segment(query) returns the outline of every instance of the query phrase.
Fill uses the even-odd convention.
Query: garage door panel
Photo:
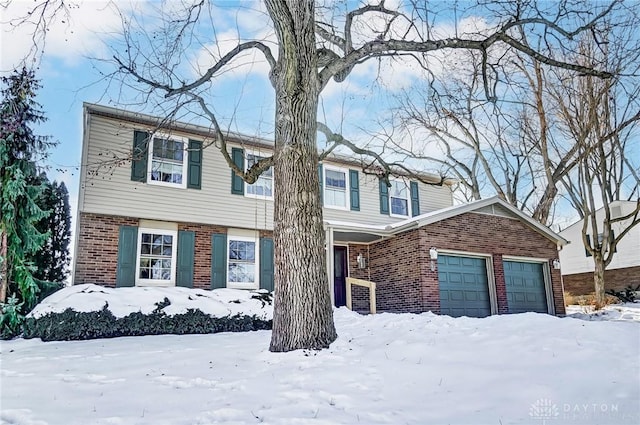
[[[542,263],[537,263],[509,261],[503,263],[509,313],[533,312],[548,313],[543,268]]]
[[[438,267],[440,294],[441,313],[457,317],[461,316],[482,317],[490,315],[491,311],[488,290],[488,283],[485,260],[480,258],[455,256],[441,254],[438,259]]]

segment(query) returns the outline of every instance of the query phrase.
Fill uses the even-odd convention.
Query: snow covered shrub
[[[40,317],[28,317],[24,324],[24,338],[40,338],[44,341],[82,340],[113,337],[170,334],[205,334],[221,332],[241,332],[257,330],[271,329],[272,320],[266,320],[253,316],[239,315],[220,317],[213,317],[199,310],[189,309],[186,313],[169,316],[158,309],[147,315],[140,312],[132,313],[124,317],[116,318],[105,305],[102,310],[89,312],[78,312],[69,308],[60,313],[49,313]]]

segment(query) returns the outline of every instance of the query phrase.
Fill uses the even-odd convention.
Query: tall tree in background
[[[39,231],[36,226],[38,222],[47,216],[48,212],[42,210],[37,203],[43,189],[38,177],[36,163],[46,156],[47,149],[53,145],[46,137],[35,135],[31,127],[44,121],[45,117],[34,99],[39,85],[33,72],[24,68],[7,77],[2,77],[2,102],[0,114],[0,180],[1,200],[0,232],[2,236],[0,281],[0,302],[6,302],[8,294],[15,294],[29,306],[35,302],[38,289],[33,276],[33,265],[28,258],[41,248],[49,235]]]
[[[618,70],[616,77],[608,80],[595,79],[587,75],[577,78],[556,70],[557,83],[550,90],[558,106],[562,129],[566,137],[574,142],[580,159],[574,171],[566,175],[562,180],[566,196],[583,220],[582,241],[588,254],[594,261],[594,285],[597,307],[603,307],[605,302],[605,270],[614,257],[618,243],[635,226],[640,224],[640,184],[637,130],[640,122],[640,41],[637,34],[637,26],[627,33],[613,32],[610,27],[592,39],[583,39],[580,49],[581,59],[585,65],[604,64],[609,68]],[[635,207],[628,210],[621,209],[617,200],[635,201]]]
[[[38,201],[40,208],[45,211],[50,211],[49,215],[38,222],[36,227],[42,233],[46,233],[48,237],[42,248],[35,253],[32,257],[35,269],[33,274],[35,278],[49,282],[64,282],[68,275],[70,233],[71,235],[71,221],[68,191],[64,182],[49,181],[45,173],[40,173],[40,179],[45,187]]]
[[[596,7],[587,1],[545,3],[543,7],[527,2],[479,1],[463,10],[443,10],[443,4],[411,3],[390,10],[383,0],[377,4],[365,4],[350,10],[351,2],[317,2],[310,0],[265,0],[266,12],[276,36],[273,43],[263,39],[241,40],[230,49],[215,39],[216,30],[205,20],[217,14],[208,8],[209,3],[203,0],[177,11],[174,3],[165,9],[161,5],[153,30],[145,31],[136,17],[123,17],[125,46],[115,49],[116,78],[121,78],[124,86],[138,89],[145,105],[157,94],[164,109],[171,105],[168,120],[185,110],[207,119],[215,136],[213,143],[219,148],[231,169],[248,183],[253,183],[260,174],[272,166],[274,171],[275,298],[271,351],[327,347],[337,337],[333,321],[325,259],[325,237],[319,193],[317,131],[322,128],[332,144],[343,144],[344,138],[317,124],[319,96],[331,81],[343,82],[355,66],[372,59],[411,57],[428,71],[430,55],[462,50],[479,52],[482,58],[482,77],[486,97],[494,98],[491,87],[502,74],[504,52],[513,49],[552,67],[559,67],[585,74],[606,77],[611,75],[604,70],[565,61],[567,51],[574,47],[573,38],[596,28],[604,16],[621,7],[618,1]],[[235,66],[233,60],[247,52],[259,52],[267,62],[269,79],[275,94],[275,145],[273,155],[259,161],[246,171],[234,164],[227,149],[225,135],[216,115],[215,102],[219,101],[211,91],[212,82]],[[436,22],[448,24],[458,12],[487,23],[483,28],[463,35],[453,32],[443,34]],[[194,46],[210,53],[213,65],[194,78],[192,74],[194,67],[189,65]],[[522,42],[523,33],[537,36],[536,49]],[[382,166],[379,170],[380,178],[387,181],[393,170]],[[219,42],[217,47],[211,47],[211,41]],[[209,33],[197,33],[204,28]]]

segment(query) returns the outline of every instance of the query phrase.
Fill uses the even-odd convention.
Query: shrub
[[[25,320],[23,338],[40,338],[44,341],[57,341],[80,340],[126,336],[156,335],[163,334],[205,334],[221,332],[238,332],[271,329],[272,321],[261,319],[255,316],[238,315],[222,317],[212,317],[199,310],[189,309],[186,313],[169,316],[158,309],[147,315],[138,312],[116,319],[105,304],[102,310],[89,312],[77,312],[70,308],[60,313],[52,313],[36,318],[30,317]]]
[[[19,303],[17,297],[14,295],[7,299],[7,303],[0,303],[0,339],[11,339],[19,335],[21,331],[22,324],[24,320],[24,316],[20,313],[23,306],[23,302]]]

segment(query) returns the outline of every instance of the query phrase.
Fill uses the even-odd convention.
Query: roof
[[[362,224],[328,220],[325,221],[327,225],[341,232],[362,232],[383,237],[388,237],[410,229],[418,228],[447,219],[466,213],[475,211],[493,205],[498,205],[511,213],[529,226],[562,247],[570,242],[547,227],[538,222],[510,204],[496,196],[467,203],[444,208],[384,226],[378,225],[366,225]]]
[[[152,127],[183,131],[209,139],[216,139],[213,128],[196,124],[192,124],[142,113],[134,112],[102,105],[84,102],[83,106],[86,114],[95,115],[139,124]],[[273,149],[274,144],[274,140],[230,131],[223,132],[228,141],[226,142],[257,147],[264,147]],[[362,168],[363,162],[354,160],[354,155],[347,155],[336,153],[332,153],[328,156],[327,160],[331,162],[335,162],[347,165],[352,165]],[[442,178],[438,175],[432,173],[422,172],[414,170],[416,176],[431,183],[440,184],[454,184],[457,180],[449,178]]]

